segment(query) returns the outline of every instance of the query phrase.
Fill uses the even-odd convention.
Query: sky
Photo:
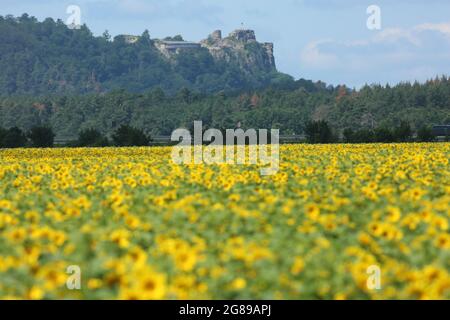
[[[237,28],[254,29],[259,42],[274,42],[276,63],[278,70],[297,78],[320,80],[333,85],[342,84],[357,88],[365,84],[394,84],[405,81],[423,81],[442,75],[450,75],[450,0],[211,0],[0,0],[0,15],[19,15],[27,13],[41,20],[47,17],[67,21],[70,16],[66,10],[71,4],[81,8],[81,23],[85,23],[95,35],[100,35],[107,29],[111,35],[124,34],[140,34],[148,28],[151,38],[159,38],[181,34],[186,40],[197,41],[204,39],[214,30],[219,29],[226,35]],[[374,5],[379,9],[379,15],[368,7]]]

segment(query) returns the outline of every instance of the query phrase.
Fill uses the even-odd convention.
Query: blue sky
[[[225,35],[243,25],[255,30],[259,41],[274,42],[278,69],[295,77],[323,81],[333,84],[346,84],[352,87],[359,87],[366,83],[394,84],[403,81],[423,81],[441,74],[450,75],[450,1],[445,0],[251,0],[42,0],[0,0],[0,15],[20,15],[25,12],[40,19],[47,17],[59,18],[66,21],[68,17],[66,10],[69,5],[78,5],[81,9],[82,19],[97,36],[107,29],[112,34],[140,34],[147,28],[152,38],[181,34],[188,40],[197,41],[205,38],[212,30],[221,29]],[[378,5],[381,9],[381,30],[369,30],[365,24],[369,16],[366,11],[369,5]]]

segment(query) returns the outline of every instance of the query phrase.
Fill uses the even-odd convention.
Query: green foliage
[[[104,147],[109,146],[109,142],[107,138],[108,137],[103,136],[100,131],[96,130],[97,129],[89,128],[91,129],[87,129],[80,131],[76,145],[79,147]]]
[[[345,129],[343,133],[344,138],[344,142],[349,143],[371,143],[375,141],[375,134],[373,130],[367,129],[360,129],[356,131],[354,131],[351,129]]]
[[[343,141],[346,143],[353,143],[355,138],[355,132],[350,128],[345,128],[343,132]]]
[[[421,142],[430,142],[434,140],[435,138],[433,134],[433,132],[431,128],[426,126],[422,126],[418,131],[418,140]]]
[[[38,127],[33,127],[28,134],[28,138],[29,138],[31,142],[31,146],[37,148],[49,148],[53,147],[55,135],[52,129],[48,127],[42,126]]]
[[[173,37],[167,37],[163,39],[166,41],[184,41],[183,37],[181,35],[177,35]]]
[[[338,95],[335,102],[328,111],[328,117],[326,118],[335,128],[351,128],[355,130],[366,128],[372,129],[381,126],[386,126],[390,128],[394,128],[402,121],[409,123],[413,131],[416,131],[423,126],[431,126],[435,124],[445,124],[450,122],[450,80],[446,77],[442,77],[425,82],[424,84],[403,82],[393,87],[377,85],[366,86],[357,91],[349,91],[344,94]]]
[[[1,145],[0,147],[5,148],[16,148],[25,147],[27,142],[27,139],[25,135],[22,130],[16,127],[13,127],[3,132],[3,136],[1,140]]]
[[[132,146],[149,146],[150,139],[142,130],[128,126],[122,125],[117,130],[114,134],[112,138],[115,146],[123,147]]]
[[[140,128],[152,135],[170,135],[174,129],[191,126],[194,120],[202,120],[205,126],[223,129],[234,128],[239,121],[243,128],[272,128],[279,124],[282,132],[289,132],[299,134],[303,133],[303,127],[317,104],[330,104],[333,98],[333,92],[317,88],[312,84],[314,94],[307,91],[302,84],[296,84],[295,90],[270,89],[232,94],[221,93],[212,95],[204,95],[186,88],[173,95],[167,95],[160,87],[136,95],[123,90],[115,90],[103,95],[96,94],[40,97],[18,96],[0,98],[0,126],[6,127],[17,126],[27,131],[42,123],[49,123],[59,138],[74,137],[75,141],[79,130],[94,128],[109,136],[122,124]]]
[[[357,143],[381,141],[411,141],[411,133],[424,126],[430,127],[436,124],[445,124],[450,117],[450,107],[433,108],[432,100],[422,105],[422,99],[415,100],[406,100],[400,106],[389,100],[390,107],[371,108],[372,105],[382,106],[386,96],[413,96],[412,91],[407,94],[402,93],[408,86],[401,84],[397,86],[374,89],[363,88],[359,91],[344,91],[340,88],[327,87],[324,83],[299,80],[290,88],[279,88],[269,87],[263,90],[247,91],[232,94],[223,92],[209,95],[201,94],[186,87],[171,96],[158,87],[147,91],[141,94],[131,93],[124,90],[114,90],[104,94],[69,95],[65,96],[56,95],[43,97],[19,96],[0,97],[0,126],[7,128],[16,126],[26,131],[42,124],[49,124],[58,137],[76,137],[80,130],[94,128],[109,136],[124,124],[139,128],[152,135],[170,135],[173,130],[181,127],[190,128],[195,120],[202,120],[205,128],[232,129],[240,122],[243,129],[255,128],[260,129],[280,128],[280,134],[305,134],[305,124],[312,119],[324,119],[333,130],[334,135],[340,134],[344,136],[344,141]],[[442,87],[441,94],[450,99],[450,81],[446,79],[414,86],[414,92],[427,92],[437,85]],[[351,128],[353,133],[344,134],[344,128]],[[371,95],[367,95],[367,90],[375,90]]]
[[[380,128],[376,128],[374,132],[375,136],[375,142],[384,143],[389,143],[394,142],[395,138],[394,134],[390,128],[386,127],[378,127]]]
[[[1,149],[4,145],[4,137],[5,137],[7,133],[7,129],[6,131],[5,129],[0,127],[0,147]]]
[[[348,128],[343,131],[344,142],[349,143],[367,143],[378,142],[382,143],[399,142],[407,142],[412,140],[413,132],[411,127],[408,122],[402,121],[399,126],[395,127],[392,129],[384,125],[376,128],[374,130],[365,128],[354,131]]]
[[[413,133],[411,127],[409,123],[405,121],[401,121],[400,125],[399,126],[395,128],[394,132],[395,140],[399,142],[406,142],[411,141]]]
[[[319,121],[310,121],[306,124],[305,129],[305,133],[308,142],[313,144],[318,143],[330,143],[334,141],[334,137],[331,129],[329,125],[326,121],[321,120]]]

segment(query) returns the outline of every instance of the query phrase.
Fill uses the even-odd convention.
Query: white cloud
[[[377,33],[372,40],[375,43],[394,43],[399,41],[404,40],[416,46],[422,45],[418,36],[416,36],[412,30],[410,30],[399,28],[386,28]]]
[[[419,25],[414,28],[414,30],[419,31],[433,31],[438,32],[448,37],[450,37],[450,22],[446,23],[427,23]]]
[[[320,68],[328,68],[334,66],[338,62],[338,58],[336,55],[329,53],[325,53],[320,51],[320,46],[327,43],[333,43],[333,40],[318,40],[320,41],[315,41],[308,44],[304,49],[301,54],[301,58],[303,63],[311,67]]]
[[[408,28],[389,28],[378,32],[369,39],[346,41],[325,40],[313,41],[305,46],[301,53],[300,60],[303,70],[339,73],[348,77],[363,77],[370,83],[371,79],[387,79],[384,81],[398,82],[406,79],[422,81],[440,74],[450,74],[450,23],[427,23]]]

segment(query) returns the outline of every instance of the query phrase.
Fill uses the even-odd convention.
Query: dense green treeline
[[[327,103],[332,100],[332,94],[325,90],[323,94],[312,94],[302,88],[291,92],[270,89],[259,92],[230,96],[223,94],[207,95],[197,94],[185,89],[172,96],[168,96],[161,90],[152,90],[143,94],[134,94],[119,89],[103,95],[93,94],[74,96],[55,96],[41,97],[19,96],[0,98],[0,126],[5,127],[17,126],[26,130],[39,125],[50,125],[59,137],[74,137],[82,129],[95,128],[106,134],[110,134],[123,124],[141,128],[151,135],[170,135],[173,130],[180,127],[191,127],[194,120],[202,120],[205,127],[224,128],[234,128],[240,122],[243,127],[254,128],[279,128],[288,133],[300,132],[311,111],[316,104]]]
[[[326,120],[335,135],[342,137],[345,129],[356,131],[363,129],[392,128],[399,126],[403,122],[408,124],[414,132],[433,125],[450,123],[450,80],[444,77],[421,84],[402,83],[394,87],[368,86],[356,91],[343,87],[328,87],[324,84],[299,80],[288,88],[271,88],[232,95],[221,93],[208,95],[196,93],[184,88],[174,95],[166,95],[162,89],[155,89],[142,93],[131,93],[124,90],[116,90],[103,94],[34,97],[26,96],[12,96],[0,98],[0,126],[6,128],[17,126],[27,131],[34,126],[51,126],[58,137],[75,138],[81,130],[93,128],[109,136],[122,125],[129,125],[143,130],[151,136],[162,135],[170,135],[173,130],[180,127],[191,128],[194,120],[202,120],[205,128],[216,128],[223,129],[239,127],[248,128],[279,128],[282,134],[304,134],[306,124],[310,121]]]
[[[438,137],[431,128],[425,126],[414,132],[408,122],[402,122],[394,128],[380,127],[373,129],[362,129],[355,131],[351,129],[345,129],[342,137],[337,136],[334,131],[326,121],[321,120],[319,121],[308,121],[305,125],[304,138],[292,140],[290,136],[282,136],[279,143],[307,143],[314,144],[345,143],[372,143],[415,142],[428,142],[439,141],[443,137]],[[127,125],[121,125],[110,137],[93,128],[81,130],[78,135],[77,139],[73,139],[62,144],[58,142],[58,146],[73,147],[108,147],[113,146],[120,147],[143,146],[155,145],[152,138],[141,129],[132,127]],[[55,144],[55,135],[50,127],[44,126],[35,126],[28,133],[24,133],[19,127],[13,127],[8,129],[0,128],[0,148],[22,148],[26,147],[41,148],[52,148]],[[156,145],[173,145],[176,141],[171,139],[161,141]],[[445,141],[450,141],[450,129],[444,137]],[[245,142],[250,144],[250,139]],[[205,140],[203,143],[208,144]]]
[[[142,146],[149,146],[151,138],[140,129],[122,125],[115,131],[110,139],[104,135],[99,131],[95,129],[88,129],[80,131],[76,140],[70,141],[63,145],[69,147],[102,147],[115,146],[119,147]],[[51,127],[45,126],[37,126],[32,128],[26,133],[18,127],[13,127],[8,129],[0,128],[0,148],[23,148],[27,147],[38,148],[52,148],[55,144],[55,135]]]

